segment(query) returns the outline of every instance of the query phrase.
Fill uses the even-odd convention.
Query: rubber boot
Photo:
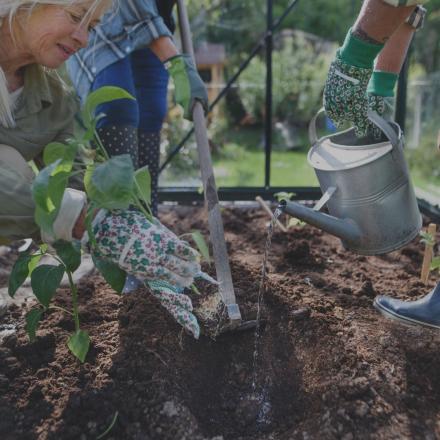
[[[140,129],[138,133],[139,145],[139,167],[148,166],[151,178],[151,209],[154,216],[157,217],[158,209],[158,186],[159,170],[160,148],[160,132],[147,132]]]
[[[97,130],[99,137],[103,145],[110,157],[125,154],[129,154],[132,159],[134,168],[138,169],[138,137],[137,128],[127,125],[108,125],[98,128]]]
[[[385,316],[392,319],[398,320],[407,324],[420,325],[436,329],[440,329],[440,282],[430,293],[418,300],[414,301],[404,301],[385,296],[379,296],[375,298],[374,303],[375,308]]]

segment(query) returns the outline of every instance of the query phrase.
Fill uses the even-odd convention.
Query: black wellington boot
[[[429,294],[415,301],[404,301],[392,298],[388,296],[379,296],[375,298],[374,303],[375,308],[385,316],[408,324],[417,325],[438,329],[440,329],[440,282]]]
[[[160,148],[160,132],[147,132],[140,129],[138,133],[139,147],[139,167],[149,166],[148,167],[151,177],[151,208],[154,216],[157,217],[158,209],[158,184],[159,170]]]
[[[131,156],[135,170],[138,168],[138,137],[137,128],[127,125],[108,125],[98,128],[97,130],[99,137],[102,143],[110,157],[124,154],[128,154]]]

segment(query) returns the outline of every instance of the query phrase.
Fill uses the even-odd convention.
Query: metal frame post
[[[272,140],[272,113],[273,111],[272,106],[273,102],[272,97],[272,93],[273,81],[272,76],[273,70],[272,66],[273,44],[273,34],[272,30],[273,24],[273,0],[267,0],[267,8],[266,12],[267,16],[266,49],[266,88],[265,111],[265,181],[264,183],[265,187],[269,188],[270,184]]]

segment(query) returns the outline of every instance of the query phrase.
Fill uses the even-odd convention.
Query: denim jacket
[[[162,36],[172,36],[158,12],[156,2],[152,0],[124,0],[119,3],[117,10],[105,14],[100,24],[91,32],[88,46],[75,54],[67,61],[67,69],[74,86],[82,102],[89,92],[92,84],[97,75],[108,66],[121,59],[138,49],[149,46],[152,41]]]

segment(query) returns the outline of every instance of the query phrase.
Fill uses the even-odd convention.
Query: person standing
[[[190,56],[180,54],[172,40],[174,24],[171,14],[175,1],[133,0],[128,2],[122,2],[115,13],[109,13],[94,31],[87,47],[81,50],[67,62],[68,72],[81,99],[84,100],[89,93],[103,86],[118,86],[130,93],[136,100],[123,99],[104,104],[98,107],[97,112],[105,115],[98,123],[98,133],[109,155],[130,154],[135,168],[148,167],[151,176],[152,202],[152,213],[157,216],[157,190],[159,165],[160,133],[167,110],[167,94],[169,73],[174,81],[176,102],[184,108],[184,118],[192,119],[192,110],[196,100],[200,101],[207,112],[208,100],[206,88]]]

